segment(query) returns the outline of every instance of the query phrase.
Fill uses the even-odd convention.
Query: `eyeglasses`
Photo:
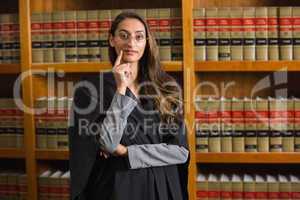
[[[117,37],[124,42],[126,42],[126,43],[130,41],[130,39],[132,39],[133,37],[133,39],[137,45],[143,44],[145,42],[146,38],[145,33],[143,32],[139,32],[133,35],[125,31],[122,30],[117,33]]]

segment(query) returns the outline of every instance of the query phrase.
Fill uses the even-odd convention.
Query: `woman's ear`
[[[109,42],[111,47],[114,47],[115,46],[112,34],[110,34],[109,37]]]

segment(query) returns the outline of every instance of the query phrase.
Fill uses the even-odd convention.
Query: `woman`
[[[174,79],[161,70],[157,45],[144,20],[135,13],[127,12],[119,14],[111,25],[109,40],[110,45],[109,50],[110,60],[113,65],[112,72],[100,74],[80,82],[76,87],[72,109],[71,124],[69,128],[71,184],[72,199],[103,200],[184,200],[188,199],[187,188],[187,169],[189,153],[187,147],[186,132],[182,116],[180,89]]]

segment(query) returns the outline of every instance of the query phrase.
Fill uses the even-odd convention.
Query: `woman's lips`
[[[124,50],[124,53],[131,55],[139,53],[137,52],[139,51],[130,50]]]

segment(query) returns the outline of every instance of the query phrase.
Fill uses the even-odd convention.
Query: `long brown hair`
[[[143,18],[137,14],[133,12],[123,12],[117,16],[111,24],[110,35],[115,36],[115,32],[121,22],[127,18],[131,18],[139,20],[144,26],[146,31],[146,35],[147,39],[144,53],[139,62],[138,77],[138,82],[141,83],[144,81],[149,81],[156,86],[156,89],[149,85],[145,84],[142,90],[138,91],[146,95],[153,95],[156,108],[159,112],[162,120],[167,123],[179,120],[182,116],[182,103],[181,96],[182,98],[181,90],[174,78],[161,69],[158,47],[156,41],[147,24]],[[117,54],[114,47],[109,46],[109,55],[110,61],[113,65],[117,57]],[[159,95],[157,95],[157,90],[159,90]]]

